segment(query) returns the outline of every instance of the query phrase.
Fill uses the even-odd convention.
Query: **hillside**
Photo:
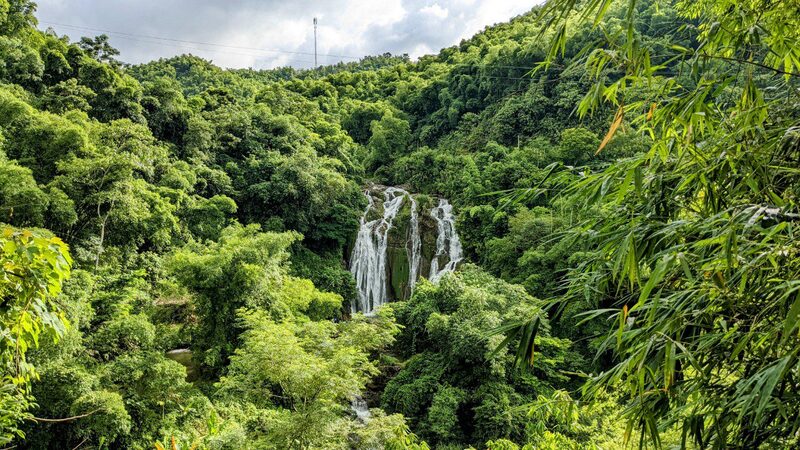
[[[572,11],[573,1],[555,0],[420,60],[388,54],[313,69],[225,70],[189,54],[133,66],[122,63],[104,35],[76,41],[37,28],[35,4],[26,0],[0,0],[0,285],[4,389],[0,390],[0,445],[12,448],[270,448],[443,449],[622,448],[634,444],[658,448],[789,448],[798,444],[800,372],[800,269],[796,237],[800,137],[800,5],[768,1],[587,1]]]

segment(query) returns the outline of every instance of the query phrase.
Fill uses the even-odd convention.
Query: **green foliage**
[[[72,78],[47,87],[46,91],[40,100],[41,107],[46,110],[56,113],[64,113],[71,110],[76,110],[86,112],[91,110],[91,102],[97,95],[88,87],[78,84],[77,80]]]
[[[553,101],[544,94],[542,85],[532,85],[525,94],[511,96],[503,102],[492,119],[493,124],[491,137],[501,143],[508,145],[518,144],[521,136],[531,136],[537,133],[542,121],[548,114],[548,110],[553,106],[549,104]]]
[[[210,198],[199,197],[187,209],[182,215],[193,235],[200,239],[207,239],[214,240],[219,239],[222,232],[231,222],[231,217],[237,212],[237,205],[231,198],[224,195],[215,195]]]
[[[372,409],[372,418],[362,427],[356,427],[353,431],[351,447],[360,450],[365,450],[382,447],[388,450],[429,450],[429,446],[424,442],[420,442],[416,435],[411,433],[402,415],[396,414],[386,415],[378,409]]]
[[[63,117],[37,111],[9,91],[0,88],[0,126],[6,139],[4,149],[7,156],[32,169],[34,177],[40,182],[50,181],[55,173],[57,162],[82,151],[87,147],[88,139],[86,131],[76,124]]]
[[[242,215],[250,221],[264,223],[273,218],[279,218],[285,228],[301,232],[311,241],[325,247],[341,248],[351,236],[352,232],[357,226],[362,197],[355,185],[336,170],[336,162],[328,158],[319,158],[307,149],[302,149],[288,158],[273,152],[258,158],[249,158],[241,169],[243,197],[239,204],[244,204]]]
[[[36,29],[35,4],[26,0],[0,0],[0,220],[18,227],[45,227],[69,242],[78,268],[61,293],[57,292],[71,264],[63,245],[44,232],[12,232],[3,236],[4,389],[0,390],[0,442],[33,448],[152,448],[153,444],[191,448],[429,448],[416,434],[443,448],[619,448],[627,436],[648,446],[720,448],[793,447],[797,439],[797,250],[794,237],[797,214],[799,12],[795,1],[554,1],[417,61],[386,54],[312,70],[225,70],[186,54],[137,66],[122,66],[107,35],[75,41]],[[367,183],[403,185],[423,199],[440,194],[453,202],[467,259],[487,271],[468,265],[436,286],[422,281],[412,299],[395,307],[402,330],[390,355],[384,352],[399,330],[388,309],[373,318],[351,317],[341,308],[356,296],[346,262],[364,202],[360,187]],[[363,424],[347,414],[347,403],[356,393],[398,415],[372,408],[372,420]],[[177,348],[186,356],[197,387],[186,383],[186,369],[160,353]],[[590,381],[580,393],[577,373]],[[513,363],[533,358],[532,370]]]
[[[90,103],[92,116],[102,121],[109,121],[117,119],[127,118],[137,122],[144,122],[143,109],[140,103],[142,95],[142,88],[133,78],[116,70],[107,64],[103,64],[87,56],[84,56],[77,61],[77,79],[80,84],[84,85],[97,94]]]
[[[23,0],[2,0],[0,3],[0,32],[5,35],[15,35],[23,31],[27,31],[36,21],[33,14],[35,7],[33,3]]]
[[[0,36],[0,54],[3,55],[4,63],[0,65],[0,78],[4,81],[21,85],[30,88],[35,86],[40,81],[43,74],[44,66],[38,54],[34,50],[27,46],[19,39]]]
[[[93,334],[91,348],[98,353],[101,359],[112,359],[128,353],[152,348],[155,338],[155,328],[146,316],[139,314],[135,315],[120,315],[105,323]]]
[[[201,361],[215,369],[220,369],[237,346],[240,329],[236,322],[236,310],[245,307],[273,308],[277,316],[291,313],[291,305],[282,302],[274,295],[273,290],[281,287],[285,270],[282,265],[289,258],[288,247],[301,236],[296,233],[262,233],[256,224],[245,227],[235,226],[224,229],[218,242],[212,242],[205,246],[191,245],[177,252],[172,259],[170,266],[177,279],[195,294],[195,308],[200,319],[194,342],[198,350],[202,351]]]
[[[391,343],[399,328],[393,322],[390,308],[379,312],[380,323],[370,323],[363,316],[340,324],[325,321],[275,322],[265,312],[244,310],[239,313],[245,331],[242,335],[242,344],[232,357],[227,375],[221,378],[219,385],[220,393],[223,397],[251,403],[258,408],[256,424],[258,441],[268,448],[312,447],[345,448],[347,428],[352,426],[342,416],[343,404],[363,390],[368,379],[377,373],[377,368],[369,359],[370,352],[381,350]],[[390,435],[380,439],[394,440],[395,436]]]
[[[77,431],[78,436],[84,439],[91,444],[102,446],[128,434],[132,427],[132,419],[126,410],[121,396],[117,393],[105,391],[89,392],[76,400],[72,407],[72,414],[81,415],[88,411],[90,415],[83,419],[80,427]]]
[[[559,156],[553,159],[558,159],[569,165],[583,165],[590,160],[598,148],[600,141],[598,137],[591,131],[583,128],[570,128],[562,131],[558,149]]]
[[[39,378],[31,384],[31,392],[38,403],[31,409],[37,419],[24,425],[26,444],[32,447],[53,446],[71,448],[83,442],[99,447],[146,448],[163,427],[180,427],[195,421],[197,417],[209,413],[209,401],[185,381],[186,368],[167,359],[155,347],[156,327],[143,312],[148,310],[151,301],[148,283],[136,273],[125,276],[107,274],[96,275],[77,269],[59,300],[72,326],[57,344],[48,338],[32,355],[31,360],[37,367]]]
[[[353,101],[342,104],[342,108],[346,111],[345,115],[342,119],[342,126],[357,144],[367,145],[370,141],[373,133],[372,126],[373,122],[382,120],[385,115],[390,114],[390,110],[388,105],[377,103],[358,101]]]
[[[434,394],[427,412],[427,425],[429,432],[436,442],[451,442],[460,437],[458,425],[458,410],[465,398],[465,392],[461,389],[450,386],[440,386],[436,393]]]
[[[206,409],[205,402],[195,402],[192,397],[198,394],[185,380],[186,375],[185,368],[177,362],[167,359],[161,353],[147,352],[133,352],[119,357],[109,364],[102,380],[104,384],[115,387],[123,397],[126,409],[134,419],[132,435],[120,441],[125,446],[130,446],[134,443],[140,445],[157,436],[161,428],[197,414],[197,409]]]
[[[142,102],[148,125],[156,138],[177,144],[183,143],[183,138],[187,131],[192,112],[176,80],[169,78],[163,77],[151,82],[143,83],[144,95]]]
[[[661,431],[676,426],[683,434],[682,447],[691,442],[701,448],[760,447],[792,447],[797,438],[795,390],[797,365],[796,253],[793,235],[797,207],[796,174],[793,163],[797,148],[794,128],[797,124],[798,8],[790,2],[699,1],[674,5],[680,24],[691,21],[696,27],[695,42],[685,43],[679,27],[668,27],[663,39],[651,39],[640,31],[642,20],[657,19],[654,4],[633,1],[627,6],[596,1],[573,13],[573,2],[551,1],[542,13],[557,29],[548,65],[563,52],[567,27],[595,16],[594,25],[603,30],[603,47],[587,49],[586,67],[593,83],[578,107],[579,114],[588,114],[606,104],[618,110],[600,150],[624,123],[651,138],[649,150],[587,175],[567,191],[570,204],[599,212],[574,231],[575,237],[587,243],[592,250],[570,276],[566,301],[589,300],[594,310],[583,315],[606,323],[597,351],[610,359],[607,369],[589,379],[588,392],[619,388],[625,395],[628,436],[636,429],[640,442],[662,447]],[[625,20],[605,21],[617,8]],[[667,67],[692,68],[688,72]]]
[[[28,396],[28,383],[37,377],[36,369],[26,358],[29,349],[37,347],[43,334],[56,339],[64,333],[68,323],[55,300],[60,293],[64,280],[69,277],[72,263],[67,246],[60,239],[25,230],[20,231],[5,226],[0,237],[0,265],[2,272],[0,279],[0,295],[4,306],[1,316],[0,363],[2,367],[2,380],[3,388],[0,394],[0,405],[4,413],[0,416],[0,442],[8,443],[16,436],[22,435],[18,427],[21,420],[28,417],[27,413],[31,400]]]
[[[291,270],[293,275],[311,280],[320,290],[339,294],[344,300],[343,305],[350,305],[357,297],[355,281],[349,271],[344,267],[342,255],[338,252],[316,253],[297,243],[292,247]]]
[[[381,162],[388,161],[393,161],[406,153],[409,146],[411,137],[409,124],[404,119],[388,114],[377,120],[372,122],[370,127],[371,135],[367,146],[371,153],[370,157],[373,162],[370,166],[377,167]]]
[[[546,324],[537,337],[537,360],[543,362],[530,373],[519,373],[513,369],[510,345],[493,352],[504,338],[489,333],[505,322],[527,314],[544,315],[538,308],[540,303],[521,288],[501,281],[472,266],[466,266],[457,274],[445,276],[438,285],[422,283],[408,302],[399,303],[396,308],[398,320],[404,328],[395,347],[400,354],[412,355],[398,375],[388,383],[382,396],[382,403],[387,410],[403,414],[425,439],[434,444],[479,444],[500,437],[527,440],[525,428],[526,418],[521,407],[537,396],[552,392],[554,383],[562,383],[569,379],[560,372],[578,363],[569,349],[569,341],[551,337]]]
[[[45,213],[48,201],[47,195],[40,189],[33,178],[31,170],[4,159],[0,153],[0,210],[3,215],[3,221],[19,226],[43,226]]]
[[[118,63],[113,57],[119,55],[119,51],[110,45],[108,35],[102,34],[94,38],[82,37],[78,43],[78,46],[89,56],[99,61],[107,62],[113,65]]]
[[[576,251],[570,240],[560,240],[560,234],[568,223],[568,218],[561,216],[557,211],[543,207],[536,207],[532,209],[521,207],[517,213],[507,219],[508,232],[502,237],[487,237],[481,257],[485,267],[502,278],[525,286],[528,291],[544,297],[548,297],[558,292],[559,274],[580,261],[582,253]]]

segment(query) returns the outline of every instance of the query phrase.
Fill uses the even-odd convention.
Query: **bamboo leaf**
[[[624,116],[624,108],[621,104],[615,116],[615,118],[610,127],[607,133],[601,142],[595,154],[596,156],[603,150],[613,137],[621,124]]]

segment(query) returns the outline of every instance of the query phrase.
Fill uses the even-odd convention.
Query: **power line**
[[[149,44],[173,48],[189,50],[197,50],[203,52],[207,52],[226,55],[236,55],[258,57],[263,57],[263,54],[240,52],[218,49],[211,49],[193,46],[179,44],[175,44],[146,40],[124,36],[117,36],[117,38],[136,42]],[[286,59],[285,62],[290,62],[305,63],[311,65],[313,61],[301,59]]]
[[[209,46],[230,49],[245,50],[269,53],[279,53],[309,56],[314,56],[314,64],[317,68],[317,57],[336,58],[359,60],[365,56],[358,56],[334,54],[321,54],[316,51],[316,29],[317,22],[315,17],[314,24],[314,52],[291,51],[242,46],[178,39],[158,36],[130,33],[104,29],[40,20],[39,23],[76,30],[110,34],[123,39],[160,45],[170,46],[156,41],[166,41],[176,43]],[[457,63],[444,63],[452,66],[483,67],[532,70],[531,66],[520,66],[485,64]],[[173,47],[209,51],[214,50],[198,47],[188,47],[184,45],[172,45]],[[227,50],[226,53],[247,56],[264,56],[250,53],[233,53]],[[297,62],[312,63],[308,60],[292,60]]]
[[[212,49],[178,43],[171,43],[161,42],[153,38],[124,34],[126,35],[114,36],[117,38],[129,41],[187,50],[196,50],[200,51],[226,55],[234,55],[258,57],[265,55],[252,52],[233,51],[218,49]],[[531,66],[512,66],[488,64],[456,63],[443,63],[453,67],[472,67],[480,69],[511,69],[532,70]],[[313,64],[318,67],[316,60],[296,59],[286,59],[285,62],[292,63],[298,63]],[[335,55],[322,54],[327,60]],[[81,29],[89,29],[84,27],[74,27]],[[58,26],[71,27],[70,25],[60,25]],[[466,76],[474,76],[470,74],[463,74]],[[44,21],[39,21],[43,23],[49,23]],[[296,53],[305,54],[300,52],[293,52]],[[482,77],[488,75],[478,75]],[[495,77],[498,78],[507,78],[505,77]],[[91,29],[95,31],[104,31]],[[309,55],[312,53],[304,53]]]
[[[43,20],[39,20],[40,23],[79,30],[104,33],[116,35],[120,38],[142,42],[157,43],[152,41],[143,41],[142,38],[151,40],[166,41],[187,44],[201,45],[242,50],[246,50],[271,53],[280,53],[301,55],[308,56],[315,56],[315,62],[318,56],[359,60],[365,56],[358,56],[334,54],[321,54],[316,52],[316,28],[317,22],[315,18],[314,24],[315,26],[315,52],[289,51],[251,47],[186,40],[155,36],[138,34],[74,25],[60,23]],[[532,70],[531,66],[518,66],[486,64],[458,63],[448,63],[444,63],[453,66],[483,67]],[[178,48],[187,48],[208,51],[213,50],[195,47],[174,46]],[[253,54],[239,53],[240,55],[251,56],[262,56]],[[303,60],[296,60],[299,62],[311,63],[311,61]]]
[[[82,26],[59,23],[43,20],[39,20],[40,23],[68,28],[73,29],[104,33],[121,36],[126,36],[136,38],[142,38],[182,43],[245,50],[249,50],[272,53],[281,53],[302,55],[311,56],[316,53],[295,51],[291,51],[253,47],[239,46],[215,43],[177,39],[150,35],[144,35]],[[362,58],[358,56],[331,54],[320,54],[320,56],[326,56],[340,58],[357,60]]]

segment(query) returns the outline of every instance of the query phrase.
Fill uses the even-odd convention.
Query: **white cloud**
[[[448,16],[449,10],[445,8],[442,8],[439,4],[435,3],[432,5],[426,6],[420,9],[421,14],[427,14],[431,15],[440,19],[444,19]]]
[[[434,53],[436,51],[425,44],[417,44],[408,54],[413,58],[418,58],[421,56]]]
[[[318,18],[318,50],[319,64],[331,64],[342,60],[351,61],[363,56],[390,52],[394,54],[407,53],[415,57],[452,45],[494,23],[504,21],[527,11],[542,0],[396,0],[298,0],[292,1],[270,0],[113,0],[37,0],[41,28],[51,26],[60,34],[68,34],[74,41],[85,35],[109,34],[112,44],[120,49],[122,61],[137,63],[184,53],[191,53],[211,60],[223,67],[269,68],[287,64],[297,67],[311,67],[313,63],[313,16]]]

